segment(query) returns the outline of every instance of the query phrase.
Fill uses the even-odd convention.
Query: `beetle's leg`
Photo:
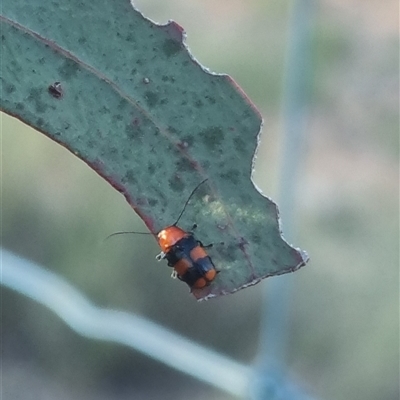
[[[166,252],[165,254],[163,251],[161,252],[156,256],[156,260],[159,261],[163,260],[166,256]]]
[[[194,225],[193,223],[192,229],[191,227],[190,233],[193,233],[194,231],[198,226],[196,223]]]
[[[215,245],[224,245],[224,242],[220,242],[216,244],[215,243],[207,244],[209,245],[204,245],[201,241],[197,241],[200,246],[205,249],[207,249],[211,248]]]
[[[171,274],[171,278],[176,279],[178,276],[177,272],[174,268]]]

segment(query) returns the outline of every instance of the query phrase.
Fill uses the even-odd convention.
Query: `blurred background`
[[[399,21],[399,3],[395,0],[323,0],[316,5],[311,60],[313,83],[304,142],[300,149],[302,162],[297,189],[294,244],[307,250],[311,257],[309,264],[293,275],[286,363],[287,374],[307,392],[320,399],[389,400],[399,398]],[[245,364],[252,364],[258,355],[264,282],[229,296],[198,304],[189,294],[186,286],[169,278],[170,270],[153,261],[159,249],[150,237],[129,235],[104,242],[105,237],[114,231],[146,229],[124,198],[82,162],[60,146],[16,120],[2,114],[2,246],[42,265],[66,279],[98,306],[138,313]],[[4,399],[204,399],[227,400],[233,397],[150,359],[124,346],[92,340],[79,336],[48,309],[6,288],[2,288],[2,388]],[[212,71],[229,73],[263,113],[265,121],[254,177],[257,184],[270,198],[278,199],[283,136],[282,100],[284,70],[292,2],[283,0],[173,0],[161,2],[154,0],[135,0],[136,7],[153,20],[164,23],[172,18],[187,31],[187,43],[195,57]]]

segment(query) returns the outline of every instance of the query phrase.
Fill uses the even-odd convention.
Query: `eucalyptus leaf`
[[[205,244],[224,242],[208,251],[220,273],[210,287],[192,292],[199,299],[230,293],[258,282],[263,278],[297,270],[308,261],[306,253],[292,247],[282,238],[276,204],[260,193],[251,180],[254,157],[257,148],[262,121],[258,111],[229,76],[210,73],[195,60],[185,45],[183,28],[173,22],[160,26],[147,19],[126,0],[115,1],[97,0],[86,2],[75,0],[3,0],[1,10],[2,73],[1,110],[18,118],[67,148],[102,176],[122,194],[154,234],[175,221],[193,188],[204,179],[209,180],[195,193],[178,224],[187,231],[195,222],[198,226],[195,236]]]

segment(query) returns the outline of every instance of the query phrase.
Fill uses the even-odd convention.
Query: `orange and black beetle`
[[[195,238],[193,231],[187,232],[177,226],[177,225],[194,193],[208,179],[205,179],[192,191],[175,223],[161,230],[157,236],[158,243],[162,251],[156,258],[160,261],[166,259],[169,266],[173,268],[173,276],[187,283],[191,289],[200,289],[209,285],[215,278],[218,272],[215,267],[211,259],[204,249],[212,247],[212,244],[205,246]],[[117,232],[109,236],[127,233],[146,234],[151,233],[135,232]],[[192,231],[196,226],[194,224]]]
[[[186,232],[177,226],[173,225],[161,230],[158,234],[158,243],[163,251],[156,257],[159,260],[166,258],[169,266],[174,268],[174,275],[186,283],[192,288],[203,288],[211,283],[215,279],[217,272],[211,259],[204,249],[211,246],[205,246],[199,241],[195,239],[193,232]]]

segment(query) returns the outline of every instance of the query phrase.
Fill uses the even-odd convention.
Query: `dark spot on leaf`
[[[59,74],[63,79],[64,80],[68,80],[76,76],[78,72],[79,68],[77,62],[76,64],[73,60],[67,59],[66,59],[63,64],[58,70]]]
[[[154,92],[148,91],[146,91],[145,94],[145,98],[146,102],[149,107],[153,107],[157,104],[158,100],[158,94]]]
[[[208,161],[204,161],[202,164],[203,169],[208,170],[210,167],[211,163]]]
[[[183,171],[188,171],[193,169],[193,165],[192,164],[187,158],[181,157],[176,163],[176,167],[178,172]]]
[[[238,170],[231,170],[229,171],[221,174],[221,177],[229,181],[233,184],[235,185],[239,183],[240,174]]]
[[[38,118],[36,122],[36,126],[40,127],[39,128],[43,126],[44,124],[44,119],[40,118]]]
[[[204,97],[210,102],[208,103],[214,104],[216,103],[216,99],[214,97],[206,96]]]
[[[150,162],[148,166],[148,171],[152,176],[156,170],[156,166],[152,163]]]
[[[102,106],[100,110],[99,110],[101,114],[108,114],[110,113],[110,109],[104,106]]]
[[[139,58],[136,62],[137,65],[142,65],[145,63],[140,59]]]
[[[203,107],[204,104],[203,103],[201,100],[197,100],[195,103],[195,105],[198,109],[199,108]]]
[[[15,63],[17,62],[10,61],[10,65],[12,66],[13,72],[16,76],[19,73],[21,73],[22,69],[19,64]]]
[[[46,61],[47,60],[43,57],[42,56],[39,60],[39,64],[44,65]]]
[[[250,110],[246,109],[243,114],[243,117],[246,119],[252,117],[252,112],[251,114]]]
[[[125,118],[120,114],[114,114],[112,117],[112,122],[122,121]]]
[[[13,93],[16,89],[15,85],[11,84],[9,84],[5,86],[5,90],[7,94],[9,94]]]
[[[224,139],[224,135],[223,130],[219,127],[212,127],[200,132],[199,135],[202,139],[203,142],[207,148],[211,150],[215,150],[218,146],[220,146]]]
[[[135,68],[134,67],[131,71],[131,75],[133,75],[133,76],[137,74],[137,69]]]
[[[86,43],[87,41],[87,39],[83,36],[78,39],[78,43],[81,44],[81,45]]]
[[[148,199],[148,202],[151,207],[155,207],[158,203],[158,200],[151,198],[152,199]]]
[[[240,197],[242,204],[249,204],[247,203],[251,202],[251,196],[247,193],[242,192],[239,197]]]
[[[36,88],[32,88],[29,92],[28,99],[29,102],[33,102],[35,106],[35,111],[38,113],[43,113],[47,110],[47,106],[41,99],[42,92],[41,90]]]
[[[115,147],[110,147],[108,150],[108,155],[110,159],[115,160],[117,158],[118,154],[118,149]]]
[[[185,186],[181,179],[175,176],[175,177],[169,180],[169,182],[171,189],[175,192],[182,192],[185,187]]]
[[[226,244],[218,247],[218,252],[220,257],[229,262],[234,262],[236,259],[235,250],[238,248],[234,245],[230,244]]]
[[[16,109],[19,111],[23,111],[25,107],[23,103],[16,103]]]
[[[243,139],[239,137],[235,137],[233,141],[234,141],[234,145],[237,152],[244,154],[246,153],[246,149],[244,140]]]
[[[166,39],[163,44],[162,47],[162,49],[164,53],[167,57],[170,57],[178,53],[182,48],[182,43],[174,40],[172,39]]]
[[[165,82],[169,81],[169,77],[165,75],[162,76],[162,81]]]
[[[133,184],[137,182],[136,177],[135,179],[135,174],[133,170],[128,170],[126,174],[125,175],[126,180],[130,183]]]
[[[178,133],[178,131],[175,127],[171,126],[168,126],[168,130],[170,133],[174,133],[174,134]]]
[[[161,104],[168,104],[168,100],[169,99],[165,98],[161,100],[160,103]]]
[[[262,240],[262,238],[260,234],[259,233],[253,232],[251,235],[251,242],[252,242],[257,245],[261,244]]]
[[[141,141],[142,139],[142,131],[139,126],[135,126],[131,124],[129,124],[125,126],[125,131],[128,138],[134,141]]]

